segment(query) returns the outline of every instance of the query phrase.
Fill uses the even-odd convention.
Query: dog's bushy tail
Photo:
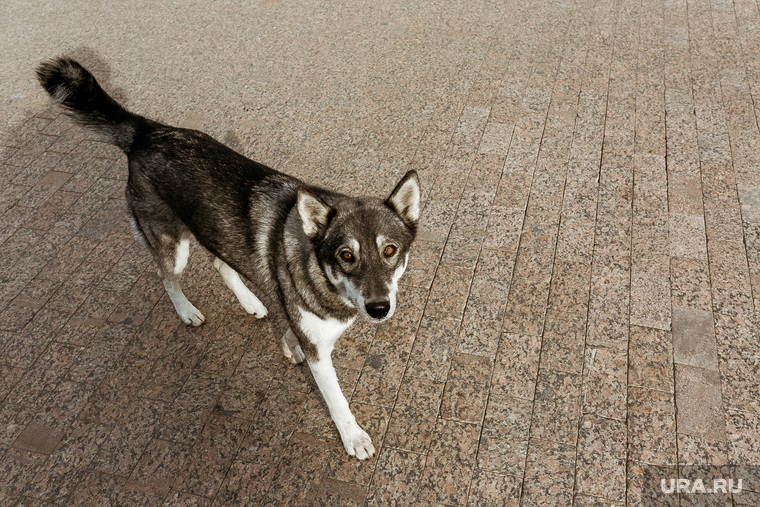
[[[68,57],[59,57],[41,63],[36,70],[37,77],[40,83],[53,99],[64,107],[70,115],[83,125],[92,128],[98,132],[105,135],[106,139],[126,152],[130,149],[143,118],[128,111],[111,98],[101,87],[92,74],[75,60]]]

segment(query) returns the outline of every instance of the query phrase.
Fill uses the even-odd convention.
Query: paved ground
[[[647,492],[646,469],[674,478],[684,465],[760,465],[760,348],[757,329],[760,287],[760,10],[755,0],[667,1],[406,2],[230,1],[218,2],[34,2],[6,0],[0,4],[0,294],[0,504],[308,504],[639,505]],[[385,194],[408,168],[421,172],[425,203],[419,240],[399,296],[401,308],[392,321],[378,327],[357,325],[344,336],[334,357],[351,407],[380,449],[379,456],[363,464],[346,456],[307,368],[291,366],[280,356],[270,321],[247,318],[197,245],[185,278],[186,292],[209,320],[203,328],[189,329],[178,320],[147,253],[128,232],[123,197],[126,163],[119,151],[95,141],[52,109],[32,77],[38,61],[62,53],[72,53],[94,69],[104,85],[133,109],[166,122],[204,129],[233,147],[283,171],[346,191]],[[760,505],[760,484],[745,476],[744,491],[732,498],[736,505]],[[711,496],[716,505],[732,505],[730,495]]]

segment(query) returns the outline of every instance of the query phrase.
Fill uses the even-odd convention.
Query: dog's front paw
[[[268,310],[260,300],[254,295],[251,292],[248,298],[245,296],[238,299],[246,312],[252,315],[256,318],[260,319],[266,317],[268,314]]]
[[[355,423],[344,432],[341,432],[341,437],[345,448],[348,454],[352,456],[356,456],[359,460],[364,460],[374,456],[375,450],[370,437],[358,424]]]
[[[185,324],[195,326],[199,326],[205,323],[205,318],[201,312],[193,305],[188,303],[188,305],[182,308],[178,308],[178,313],[181,319]]]

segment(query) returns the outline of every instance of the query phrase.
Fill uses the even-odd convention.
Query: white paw
[[[348,454],[352,456],[356,456],[359,460],[364,460],[374,456],[375,450],[370,437],[358,424],[354,423],[348,429],[341,433],[343,444]]]
[[[297,342],[297,338],[293,335],[291,330],[288,330],[281,341],[282,349],[284,355],[292,364],[300,364],[305,360],[305,356],[300,346]]]
[[[205,318],[203,315],[195,306],[188,302],[188,304],[182,308],[177,308],[178,313],[180,317],[185,324],[195,326],[199,326],[205,322]]]
[[[266,317],[268,314],[268,310],[258,298],[254,294],[250,293],[239,298],[239,301],[243,307],[246,311],[248,313],[259,319]]]

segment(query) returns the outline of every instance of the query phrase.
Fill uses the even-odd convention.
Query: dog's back
[[[249,262],[246,253],[252,250],[258,221],[249,219],[252,196],[262,195],[270,206],[293,204],[296,193],[296,180],[241,155],[201,131],[168,126],[128,111],[107,94],[88,70],[71,58],[61,57],[44,62],[37,67],[37,79],[54,100],[63,106],[69,115],[76,121],[122,149],[128,155],[129,171],[127,198],[132,214],[147,217],[142,221],[135,219],[137,227],[145,226],[149,215],[153,224],[174,222],[178,219],[210,251],[218,257],[224,258],[238,270],[250,276]],[[177,230],[181,225],[176,224],[167,228]],[[273,198],[287,202],[271,202]]]

